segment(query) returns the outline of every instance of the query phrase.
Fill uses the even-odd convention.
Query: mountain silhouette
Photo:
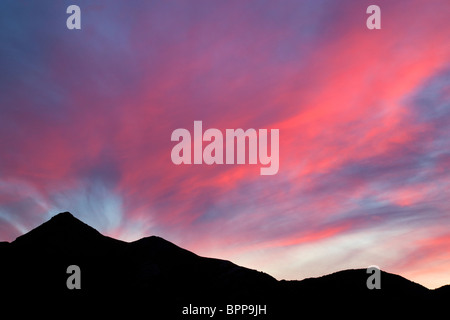
[[[11,242],[0,242],[0,277],[2,300],[7,307],[8,301],[47,306],[50,304],[77,310],[96,310],[104,316],[108,310],[114,316],[118,310],[139,314],[158,315],[163,319],[183,319],[182,311],[185,306],[218,306],[214,318],[233,319],[255,318],[248,314],[226,315],[227,305],[266,305],[267,311],[257,318],[270,319],[283,319],[309,312],[321,316],[344,314],[350,317],[360,316],[359,310],[364,307],[372,314],[384,315],[386,311],[403,315],[425,309],[429,312],[443,308],[450,299],[450,286],[445,286],[433,291],[395,274],[381,271],[381,290],[369,290],[365,283],[369,276],[364,269],[346,270],[316,278],[310,278],[299,281],[279,281],[265,273],[239,266],[230,261],[201,257],[159,237],[151,236],[129,243],[105,236],[67,212],[57,215],[41,225]],[[66,283],[69,275],[66,268],[71,265],[78,265],[81,270],[81,289],[68,289]],[[189,319],[207,318],[211,315],[191,315]]]

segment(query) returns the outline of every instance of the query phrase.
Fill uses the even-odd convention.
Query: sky
[[[351,268],[366,268],[373,264],[433,289],[450,283],[450,19],[450,1],[196,1],[75,1],[81,7],[81,30],[66,29],[68,1],[1,1],[0,7],[0,241],[11,241],[57,214],[66,210],[106,235],[128,241],[155,234],[200,255],[230,260],[240,265],[266,272],[279,279],[304,279]],[[259,165],[175,165],[171,160],[171,133],[179,127],[193,131],[194,121],[202,121],[205,128],[279,129],[279,172],[274,175],[260,175]],[[381,30],[368,30],[366,7],[376,3],[381,9]]]

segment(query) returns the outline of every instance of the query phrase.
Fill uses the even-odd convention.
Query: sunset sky
[[[433,289],[450,282],[450,1],[154,1],[0,1],[0,241],[11,241],[62,211],[68,211],[106,235],[128,241],[155,234],[200,255],[230,260],[240,265],[266,272],[279,279],[302,279],[350,268],[365,268],[373,264]],[[171,133],[179,127],[192,131],[195,120],[203,121],[203,128],[280,129],[280,166],[277,175],[261,176],[260,165],[173,165]],[[67,7],[76,2],[81,8],[81,30],[66,29]],[[368,30],[366,8],[373,3],[381,7],[381,30]]]

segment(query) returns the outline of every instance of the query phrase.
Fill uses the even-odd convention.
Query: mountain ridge
[[[44,291],[46,296],[62,303],[68,299],[77,299],[83,305],[95,297],[113,301],[117,299],[119,305],[128,305],[140,300],[143,304],[153,301],[155,308],[165,305],[174,310],[195,301],[203,303],[267,303],[277,315],[291,316],[300,298],[309,308],[318,307],[321,301],[335,306],[352,301],[357,304],[364,304],[368,301],[404,310],[405,306],[412,302],[415,306],[426,305],[438,306],[450,297],[450,285],[433,290],[428,289],[401,276],[381,271],[382,290],[370,290],[365,286],[368,275],[365,269],[343,270],[319,277],[300,280],[278,280],[263,272],[242,267],[230,261],[200,256],[158,236],[148,236],[132,242],[126,242],[105,236],[68,212],[57,215],[11,242],[0,242],[0,256],[5,263],[0,265],[0,282],[7,291],[36,300],[36,296]],[[66,270],[69,265],[79,265],[82,276],[82,290],[68,290],[66,286],[67,275]],[[30,264],[33,270],[30,274]]]

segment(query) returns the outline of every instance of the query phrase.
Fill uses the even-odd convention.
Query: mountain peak
[[[58,225],[58,227],[81,227],[93,229],[93,228],[76,217],[71,213],[67,211],[66,212],[62,212],[55,215],[49,220],[43,224],[41,225],[47,224],[51,224]]]
[[[67,212],[62,212],[57,214],[50,219],[76,219],[70,212],[66,211]]]
[[[49,220],[13,241],[13,244],[20,246],[23,244],[30,243],[34,245],[42,245],[55,244],[59,242],[65,242],[63,243],[71,242],[76,240],[85,242],[102,236],[98,231],[78,219],[69,212],[63,212],[54,216]]]

